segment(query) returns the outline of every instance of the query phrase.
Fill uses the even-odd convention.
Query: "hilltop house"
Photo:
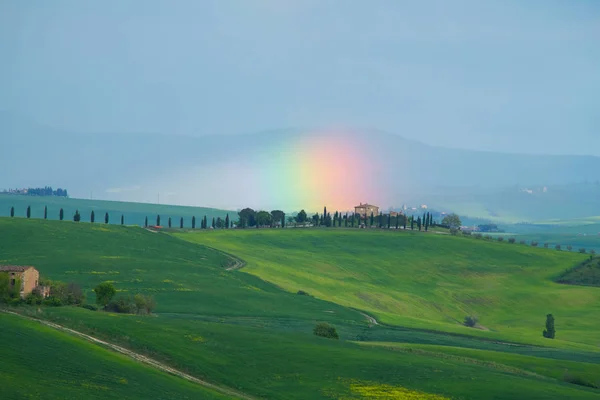
[[[379,215],[379,207],[373,205],[360,203],[359,206],[355,206],[355,214],[357,214],[361,216],[361,218],[366,218],[371,216],[371,214],[375,216]]]
[[[39,273],[37,269],[31,266],[24,266],[0,265],[0,274],[8,274],[9,287],[13,288],[17,285],[20,285],[19,293],[21,298],[25,298],[29,294],[36,288],[43,297],[49,297],[49,287],[39,285]]]

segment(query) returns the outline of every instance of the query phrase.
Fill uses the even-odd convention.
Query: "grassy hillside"
[[[238,231],[180,234],[179,237],[234,253],[249,261],[244,271],[273,282],[289,291],[305,290],[319,298],[369,312],[385,323],[494,337],[515,341],[549,345],[568,345],[560,342],[577,342],[597,346],[600,342],[600,322],[592,316],[600,314],[600,293],[597,289],[555,284],[551,278],[585,259],[584,255],[495,242],[491,243],[442,235],[413,234],[406,232],[393,232],[342,230],[287,230]],[[541,336],[546,313],[553,313],[557,321],[558,339],[550,343]],[[485,330],[476,330],[460,326],[466,315],[477,315]]]
[[[154,294],[158,304],[156,315],[148,317],[115,314],[68,307],[17,308],[19,312],[50,320],[144,353],[203,379],[258,397],[274,399],[339,399],[415,397],[425,399],[506,399],[523,398],[552,399],[557,398],[598,399],[600,395],[596,390],[567,383],[554,377],[561,375],[560,360],[600,364],[600,353],[510,345],[471,337],[384,326],[369,326],[358,312],[316,298],[288,293],[245,272],[223,270],[231,261],[220,252],[161,233],[154,233],[138,228],[67,222],[0,218],[0,263],[33,264],[48,278],[80,282],[94,301],[88,290],[100,280],[113,280],[120,294],[140,291]],[[446,359],[437,355],[392,351],[387,348],[360,346],[356,341],[441,345],[486,350],[500,355],[490,356],[491,362],[481,363],[474,357]],[[519,367],[493,362],[494,357],[533,352],[542,360],[530,366],[526,363]],[[316,337],[311,333],[315,322],[326,320],[338,327],[341,339],[337,341]],[[13,364],[20,368],[22,379],[35,379],[36,375],[17,360]],[[544,366],[548,372],[533,374],[529,367]],[[51,369],[46,378],[51,380],[55,373]],[[6,350],[0,350],[0,359],[5,358]],[[232,239],[241,233],[229,231]],[[259,238],[265,234],[252,230]],[[287,236],[287,231],[273,231]],[[303,242],[308,237],[295,237]],[[360,250],[356,257],[364,257]]]
[[[0,351],[0,386],[3,399],[144,399],[152,398],[157,399],[225,399],[226,397],[184,380],[155,370],[125,357],[80,339],[17,316],[0,313],[0,341],[3,345]]]
[[[205,214],[210,221],[214,217],[225,218],[228,212],[232,218],[235,212],[210,208],[180,206],[125,202],[78,199],[58,197],[44,197],[17,195],[0,194],[0,217],[9,216],[11,207],[15,208],[15,217],[26,217],[27,206],[31,206],[31,218],[42,219],[44,215],[44,207],[48,206],[48,220],[59,220],[59,211],[63,207],[65,220],[71,220],[76,210],[80,212],[83,221],[89,222],[91,210],[95,212],[96,221],[104,223],[105,212],[109,212],[109,223],[114,224],[120,224],[120,216],[124,214],[125,224],[143,226],[146,216],[150,225],[156,224],[156,215],[161,215],[161,224],[167,225],[168,217],[172,218],[173,226],[179,227],[180,218],[184,217],[184,227],[191,227],[191,219],[195,215],[198,227],[201,219]]]
[[[572,269],[565,271],[556,281],[563,284],[591,286],[600,286],[600,257],[595,257],[587,260]]]

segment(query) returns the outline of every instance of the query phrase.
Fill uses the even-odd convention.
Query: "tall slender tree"
[[[109,215],[107,211],[105,214],[105,224],[108,224],[109,222]]]
[[[321,223],[321,225],[326,225],[327,213],[327,209],[325,205],[324,207],[324,211]]]
[[[418,217],[417,221],[417,225],[420,232],[422,227],[422,222],[421,217]]]
[[[90,216],[90,222],[93,223],[95,222],[95,214],[93,210],[92,209]]]
[[[48,215],[47,210],[47,206],[45,206],[44,211],[44,218],[46,221],[47,217],[47,213]]]
[[[156,225],[158,226],[162,226],[160,225],[161,221],[160,215],[157,215],[156,221]]]
[[[194,215],[192,218],[192,229],[195,229],[196,227],[196,220]]]
[[[61,222],[64,218],[64,211],[62,207],[59,212],[59,219]]]
[[[124,216],[122,213],[121,218],[121,222],[120,220],[122,226],[123,224],[124,226]]]
[[[225,228],[228,229],[229,229],[230,225],[230,221],[229,216],[230,215],[226,214],[225,223]]]
[[[285,214],[284,212],[281,217],[281,228],[285,228],[285,223],[286,219]]]
[[[172,224],[171,217],[169,217],[168,220],[168,227],[171,228]]]
[[[81,216],[78,210],[77,209],[74,215],[73,220],[76,222],[80,222],[81,218]]]
[[[28,206],[26,212],[26,217],[29,219],[31,216],[31,208],[32,207]]]
[[[414,230],[414,225],[415,219],[414,221],[414,216],[415,215],[411,216],[411,230]]]
[[[10,216],[13,217],[14,217],[14,206],[12,206],[10,210]]]
[[[183,229],[184,221],[182,216],[180,219],[180,229]]]
[[[338,227],[341,227],[342,220],[342,216],[340,212],[338,215]]]
[[[370,226],[372,227],[374,223],[374,216],[373,212],[371,212],[370,221]]]
[[[346,213],[344,220],[345,228],[349,227],[348,226],[348,213]]]
[[[148,226],[148,217],[146,216],[145,218],[144,227],[147,228]]]
[[[407,221],[408,219],[406,215],[403,215],[403,227],[405,231],[407,227]]]
[[[396,230],[400,229],[399,228],[400,215],[399,212],[396,216]]]
[[[205,215],[203,219],[203,229],[207,229],[208,228],[207,223],[207,216]]]
[[[216,227],[216,222],[215,217],[213,217],[212,222],[212,228],[215,229]]]

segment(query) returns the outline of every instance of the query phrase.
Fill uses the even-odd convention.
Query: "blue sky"
[[[424,142],[444,146],[514,152],[600,155],[600,1],[384,1],[271,0],[125,1],[38,1],[0,0],[0,109],[50,126],[80,132],[151,132],[192,135],[248,133],[269,129],[339,125],[380,129]]]

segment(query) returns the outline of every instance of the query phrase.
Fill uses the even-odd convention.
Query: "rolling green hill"
[[[171,217],[173,225],[179,227],[180,218],[184,217],[184,227],[191,227],[191,219],[195,216],[199,227],[201,218],[206,215],[210,222],[214,216],[224,218],[229,213],[231,218],[237,212],[208,208],[125,202],[79,199],[59,197],[46,197],[0,194],[0,217],[9,216],[11,207],[15,207],[15,217],[26,217],[27,206],[31,206],[31,218],[40,219],[44,218],[44,207],[48,206],[48,220],[58,220],[60,209],[64,209],[64,220],[71,220],[76,210],[80,212],[83,221],[89,222],[91,210],[95,213],[96,222],[104,224],[105,213],[109,212],[109,224],[120,224],[121,215],[123,215],[125,224],[143,226],[146,216],[150,225],[155,225],[157,215],[161,215],[161,224],[166,226],[169,217]]]
[[[599,399],[598,390],[564,382],[562,364],[576,364],[575,373],[595,382],[600,376],[589,364],[600,365],[600,354],[585,346],[585,352],[562,346],[558,349],[513,344],[469,336],[383,325],[370,325],[360,313],[335,303],[287,292],[244,271],[254,269],[254,259],[247,258],[249,265],[241,270],[224,270],[235,262],[221,252],[162,233],[154,233],[135,227],[52,221],[0,218],[0,263],[33,264],[46,278],[77,282],[83,285],[90,301],[94,301],[90,288],[104,280],[112,280],[120,294],[149,293],[155,295],[158,305],[154,316],[123,315],[71,307],[18,307],[13,310],[64,325],[150,356],[199,378],[258,398],[281,399],[341,399],[378,398],[461,399],[567,398],[578,399]],[[273,251],[294,254],[296,246],[312,249],[325,237],[331,245],[346,238],[343,229],[331,233],[317,230],[299,234],[285,230],[237,232],[233,231],[183,234],[187,238],[224,248],[243,239],[256,246],[256,256],[271,260]],[[440,356],[441,350],[425,353],[391,350],[389,346],[365,346],[361,344],[383,343],[446,346],[486,351],[485,362],[478,361],[479,353],[457,357]],[[361,247],[371,245],[370,238],[386,234],[356,231],[358,235],[346,250],[368,265],[372,253]],[[337,327],[340,341],[315,337],[311,331],[317,321],[328,321]],[[37,378],[24,362],[0,348],[0,359],[11,359],[23,380]],[[273,232],[282,235],[281,243],[272,238],[268,254],[260,243]],[[60,371],[45,370],[46,378],[62,382]],[[345,290],[348,286],[341,281],[329,283],[332,289]],[[48,347],[46,353],[65,352],[64,347]],[[547,260],[534,252],[529,255],[530,260]],[[62,364],[77,370],[77,365],[59,358]],[[79,393],[69,392],[64,398],[78,398]],[[535,362],[518,356],[537,356]],[[241,244],[235,255],[246,252]],[[317,250],[312,261],[320,262]],[[435,235],[420,235],[425,241]],[[397,246],[387,241],[388,250]],[[557,316],[558,336],[562,332]],[[474,330],[465,330],[461,333],[472,334]],[[106,370],[102,363],[99,374]]]
[[[185,380],[155,370],[130,359],[80,339],[18,316],[0,313],[0,341],[3,345],[0,351],[0,378],[1,398],[6,399],[152,399],[223,399],[228,398]]]
[[[596,346],[600,345],[600,322],[592,316],[600,314],[600,292],[594,288],[560,285],[552,281],[553,277],[585,259],[585,255],[529,247],[515,244],[480,241],[446,235],[354,230],[290,230],[228,231],[177,235],[182,238],[236,254],[249,262],[244,271],[272,282],[291,292],[304,290],[319,298],[368,312],[384,323],[462,333],[551,346],[581,343]],[[540,336],[547,313],[553,313],[557,320],[558,338],[550,344]],[[481,330],[462,327],[462,321],[466,315],[476,315],[483,326]]]

